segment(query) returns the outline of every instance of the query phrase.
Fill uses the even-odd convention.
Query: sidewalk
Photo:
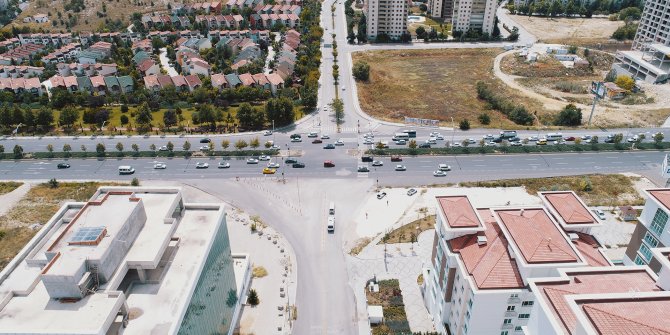
[[[20,186],[11,192],[0,196],[0,216],[4,215],[12,208],[25,196],[32,186],[32,184],[26,181],[23,181],[23,185]]]

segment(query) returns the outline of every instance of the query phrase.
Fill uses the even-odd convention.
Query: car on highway
[[[277,169],[280,168],[280,164],[276,162],[269,162],[267,165],[268,169],[269,168]]]
[[[218,164],[218,168],[230,168],[230,163],[226,162],[219,162]]]
[[[333,144],[327,144],[322,148],[325,149],[335,149],[335,145]]]
[[[565,142],[566,141],[575,141],[576,138],[573,136],[568,136],[563,138]]]
[[[202,146],[198,149],[201,151],[208,151],[210,150],[209,146]]]
[[[119,166],[118,169],[120,175],[134,174],[135,170],[132,166]]]
[[[514,141],[516,142],[511,142],[510,145],[513,146],[522,146],[523,144],[523,143],[519,141]]]
[[[268,161],[272,158],[269,156],[265,155],[261,155],[259,158],[260,161]]]
[[[376,197],[378,198],[376,199],[382,199],[388,194],[385,192],[382,192],[378,193]]]
[[[412,188],[411,188],[407,191],[407,195],[410,196],[411,196],[417,193],[416,189]]]
[[[451,147],[462,147],[462,144],[459,142],[453,142],[455,143],[451,143],[450,146]]]
[[[330,136],[327,134],[322,134],[320,138],[323,140],[324,139],[330,139]]]
[[[439,170],[444,171],[451,171],[451,166],[446,164],[439,164],[438,166]]]
[[[426,139],[426,143],[433,144],[437,144],[437,139],[434,137],[429,138],[427,141]]]
[[[445,171],[437,170],[433,172],[433,176],[438,177],[442,177],[447,176],[447,173]]]
[[[634,136],[627,139],[627,142],[632,143],[637,142],[639,140],[639,136],[638,135],[634,135]]]
[[[406,171],[407,167],[406,169],[406,166],[402,165],[396,165],[395,170],[396,171]]]
[[[359,166],[357,170],[357,172],[368,172],[370,171],[368,167],[366,166]]]
[[[376,160],[372,162],[372,166],[383,166],[383,161]]]
[[[431,148],[431,145],[428,143],[422,143],[417,147],[422,148]]]
[[[495,139],[495,137],[491,134],[486,134],[488,135],[484,135],[483,138],[486,141],[491,141]]]
[[[197,163],[196,164],[196,169],[207,169],[209,166],[209,164],[205,162],[199,162]]]
[[[279,150],[280,148],[281,147],[276,144],[273,144],[270,148],[272,149]]]
[[[324,160],[323,166],[326,168],[335,167],[335,164],[330,160],[326,160],[325,162]]]
[[[547,140],[544,138],[540,139],[539,138],[536,142],[536,145],[545,145],[547,144]]]
[[[531,136],[527,138],[528,141],[535,142],[539,140],[538,136]]]
[[[324,142],[320,139],[315,139],[310,143],[315,144],[320,144]]]
[[[595,209],[594,212],[596,215],[600,220],[604,220],[606,219],[604,211],[603,211],[599,209]]]
[[[310,132],[307,137],[310,138],[314,138],[318,137],[318,133],[316,132]]]
[[[204,138],[199,141],[201,143],[210,143],[211,141],[212,140],[208,138]]]
[[[267,167],[262,170],[263,175],[264,174],[275,174],[276,170],[271,168],[269,168]]]
[[[471,138],[470,138],[466,141],[468,141],[468,144],[475,144],[477,143],[475,139]]]
[[[70,164],[66,163],[59,163],[58,165],[57,163],[57,168],[60,169],[65,169],[70,168]]]
[[[161,146],[160,148],[159,146],[159,151],[168,151],[168,147],[166,146]]]
[[[496,143],[491,141],[492,142],[489,142],[485,143],[485,146],[491,147],[495,147],[497,144]]]
[[[391,157],[391,161],[393,162],[397,162],[402,161],[402,157],[398,155],[392,155]]]
[[[402,139],[395,141],[395,144],[398,145],[405,145],[407,144],[406,140]]]
[[[302,142],[302,139],[299,137],[294,137],[296,138],[292,138],[291,141],[292,142],[296,143],[297,142]]]
[[[153,169],[166,169],[167,167],[166,163],[160,162],[156,162],[155,164],[154,162]]]
[[[259,160],[254,158],[248,158],[246,161],[247,164],[258,164],[259,162]]]
[[[438,134],[434,137],[439,141],[444,140],[444,136],[440,135],[442,134]]]
[[[364,140],[364,144],[369,145],[374,144],[374,140],[369,138],[367,138]]]
[[[362,162],[373,162],[373,157],[371,156],[362,156],[361,159]]]
[[[586,141],[590,141],[592,138],[592,136],[590,135],[583,135],[585,136],[581,136],[581,140]]]
[[[267,131],[264,131],[263,135],[265,136],[269,136],[273,134],[274,133],[270,130],[265,130]]]
[[[305,168],[305,164],[301,162],[297,162],[292,164],[292,168]]]
[[[290,135],[290,139],[299,138],[301,138],[301,135],[296,133]]]
[[[614,136],[616,135],[612,134],[610,134],[605,138],[604,143],[614,143]]]
[[[335,143],[336,146],[343,146],[344,144],[344,143],[342,139],[338,139]]]

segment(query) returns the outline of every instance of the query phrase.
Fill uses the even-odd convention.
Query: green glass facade
[[[179,332],[180,335],[196,335],[227,334],[231,326],[237,298],[233,261],[231,255],[228,232],[225,217],[219,226],[211,249],[182,322]]]

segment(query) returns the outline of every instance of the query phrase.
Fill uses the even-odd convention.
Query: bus
[[[505,130],[500,132],[500,137],[503,139],[508,139],[513,138],[517,136],[517,132],[513,130]]]
[[[561,133],[550,133],[546,135],[546,140],[549,141],[558,141],[562,140],[563,137]]]
[[[416,130],[403,130],[403,133],[407,134],[409,137],[410,138],[416,138],[417,135]]]
[[[393,136],[393,141],[404,140],[408,141],[410,137],[408,133],[403,132],[401,133],[395,133],[394,138]]]

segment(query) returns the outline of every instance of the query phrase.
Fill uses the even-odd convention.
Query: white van
[[[134,174],[135,170],[135,169],[130,166],[120,166],[118,167],[119,173],[120,175],[133,174]]]
[[[548,135],[547,133],[546,140],[549,141],[558,141],[562,140],[563,137],[561,133],[549,133]]]
[[[331,216],[328,217],[327,226],[327,231],[330,232],[334,232],[335,221],[335,217],[331,215]]]
[[[329,211],[329,215],[335,215],[335,207],[334,202],[330,202]]]

